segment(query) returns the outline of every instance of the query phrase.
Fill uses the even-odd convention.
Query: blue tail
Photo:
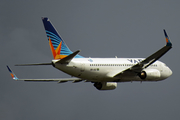
[[[62,59],[73,53],[67,46],[60,36],[56,30],[53,26],[49,19],[47,17],[43,17],[42,19],[46,33],[47,37],[49,41],[49,43],[54,59]],[[78,55],[76,55],[75,58],[82,58],[82,56]]]

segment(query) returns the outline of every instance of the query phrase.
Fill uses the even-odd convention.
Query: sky
[[[176,0],[158,0],[154,1],[144,0],[90,0],[43,0],[17,0],[13,2],[9,0],[1,0],[0,9],[0,56],[1,54],[0,63],[0,119],[5,120],[30,120],[35,119],[52,120],[97,120],[115,120],[124,119],[128,120],[132,119],[137,120],[159,120],[180,119],[179,115],[180,107],[179,103],[180,99],[180,90],[179,86],[180,82],[178,73],[180,57],[179,54],[180,49],[179,47],[180,17],[179,13],[180,9],[179,5],[180,1]],[[159,82],[146,82],[118,83],[118,87],[114,90],[108,91],[99,91],[90,83],[81,82],[79,83],[71,83],[71,82],[59,84],[52,82],[45,83],[16,81],[12,80],[6,66],[9,65],[19,78],[66,78],[70,76],[50,66],[22,67],[14,66],[15,64],[32,63],[38,63],[49,62],[53,59],[42,22],[40,17],[48,17],[61,35],[68,46],[72,51],[81,50],[80,55],[87,57],[97,57],[108,58],[116,56],[120,58],[133,57],[145,58],[158,50],[165,45],[165,40],[163,30],[165,28],[174,47],[160,59],[170,67],[174,74],[167,79]]]

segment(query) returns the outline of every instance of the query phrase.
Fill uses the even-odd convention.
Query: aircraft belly
[[[102,79],[104,75],[100,74],[98,73],[100,72],[95,72],[85,69],[85,65],[80,66],[82,67],[77,67],[74,65],[70,66],[72,65],[56,65],[56,68],[72,76],[79,77],[77,78],[82,78],[88,80],[96,80],[98,81]]]

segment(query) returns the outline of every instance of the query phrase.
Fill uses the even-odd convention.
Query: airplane
[[[53,57],[52,61],[48,63],[25,64],[19,64],[15,66],[24,66],[47,65],[51,65],[57,69],[72,76],[71,78],[44,79],[19,79],[14,73],[7,65],[7,67],[13,79],[19,81],[36,81],[40,82],[55,81],[59,83],[62,83],[70,81],[74,83],[81,82],[81,81],[93,83],[95,88],[99,90],[114,90],[117,86],[117,82],[127,82],[138,81],[142,82],[147,81],[160,81],[165,79],[171,76],[172,72],[170,68],[164,63],[158,60],[160,58],[167,52],[172,48],[172,44],[165,30],[163,29],[166,41],[166,45],[160,49],[156,52],[146,58],[116,58],[118,57],[112,58],[86,58],[78,54],[80,50],[73,52],[69,49],[65,42],[59,34],[51,22],[48,17],[42,17],[42,19],[47,37]]]

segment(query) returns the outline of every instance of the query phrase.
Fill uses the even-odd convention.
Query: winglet
[[[166,46],[170,46],[171,48],[172,44],[164,28],[164,32],[166,40]]]
[[[8,69],[12,78],[15,80],[19,80],[18,79],[11,69],[7,66]]]

